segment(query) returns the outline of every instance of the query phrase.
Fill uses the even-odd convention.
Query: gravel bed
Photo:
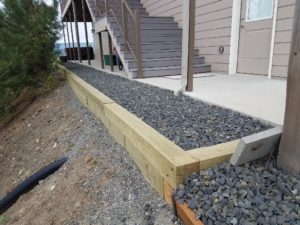
[[[66,67],[72,71],[106,95],[131,112],[140,118],[163,135],[181,147],[186,150],[223,143],[256,133],[270,128],[271,126],[237,112],[199,101],[193,99],[184,95],[175,96],[173,92],[117,76],[114,76],[89,67],[73,63],[66,63]]]
[[[276,160],[271,160],[266,168],[267,161],[265,158],[252,163],[234,167],[228,163],[222,164],[214,168],[195,173],[185,179],[184,184],[180,185],[175,194],[175,198],[181,203],[187,203],[192,210],[196,213],[197,218],[202,220],[207,225],[225,225],[223,224],[236,225],[300,225],[300,176],[295,177],[287,174],[276,167]]]

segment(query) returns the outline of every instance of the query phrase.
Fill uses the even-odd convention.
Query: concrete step
[[[181,57],[176,57],[178,58],[166,58],[148,59],[143,59],[142,63],[144,68],[163,67],[172,67],[181,65]],[[204,57],[195,57],[194,60],[194,65],[204,64]],[[136,67],[136,61],[134,60],[129,60],[127,62],[130,70],[131,69],[135,69]]]
[[[143,77],[157,77],[164,76],[181,75],[181,66],[174,66],[172,67],[163,67],[147,68],[143,70]],[[206,73],[211,71],[211,66],[207,64],[202,64],[198,65],[195,65],[194,68],[194,73]],[[131,71],[135,79],[137,76],[137,69],[132,69]]]

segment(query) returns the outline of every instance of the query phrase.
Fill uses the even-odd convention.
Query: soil
[[[17,202],[2,215],[8,219],[7,224],[21,225],[26,224],[48,224],[52,225],[71,224],[99,224],[103,225],[118,224],[154,224],[167,225],[172,224],[172,211],[145,180],[138,169],[123,148],[114,141],[102,123],[87,111],[79,102],[68,85],[64,84],[51,93],[36,100],[0,132],[0,196],[3,196],[23,180],[51,162],[64,156],[68,156],[69,160],[61,169],[40,183],[30,191],[19,198]]]

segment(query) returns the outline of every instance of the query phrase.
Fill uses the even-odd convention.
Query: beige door
[[[273,10],[274,4],[273,0],[242,0],[240,31],[239,49],[238,58],[238,67],[237,69],[238,73],[257,74],[266,75],[268,74],[269,58],[270,54],[271,40],[273,17]]]

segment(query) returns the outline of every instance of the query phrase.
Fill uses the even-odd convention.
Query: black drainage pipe
[[[12,204],[16,202],[19,197],[23,194],[27,192],[37,185],[39,181],[44,179],[59,169],[68,159],[67,157],[63,157],[62,159],[56,160],[50,164],[40,170],[28,178],[20,184],[12,191],[8,193],[5,197],[0,200],[0,215],[9,208]]]

